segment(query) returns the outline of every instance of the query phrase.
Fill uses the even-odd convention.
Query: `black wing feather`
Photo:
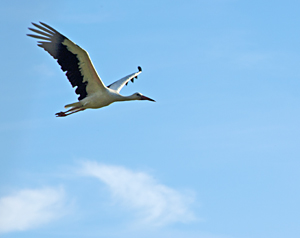
[[[73,87],[77,87],[75,91],[76,94],[80,95],[78,100],[81,100],[87,96],[86,87],[88,82],[83,82],[83,76],[80,70],[79,65],[79,60],[76,54],[74,54],[67,49],[66,45],[62,44],[65,40],[69,40],[68,38],[61,34],[53,28],[44,23],[40,22],[41,26],[35,23],[31,23],[40,30],[29,28],[32,31],[40,35],[27,34],[28,36],[47,41],[39,41],[38,46],[42,48],[46,51],[55,59],[56,59],[62,70],[65,72],[68,79]]]

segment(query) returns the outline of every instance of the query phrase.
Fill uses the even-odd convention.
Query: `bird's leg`
[[[58,117],[64,117],[68,115],[64,113],[66,112],[59,112],[55,114],[57,118]]]
[[[85,110],[87,108],[74,107],[76,108],[72,108],[64,112],[60,112],[55,114],[57,118],[58,117],[64,117],[72,114],[77,112]]]
[[[77,110],[75,110],[65,115],[68,116],[66,115],[71,115],[71,114],[81,111],[83,111],[87,108],[80,108]]]

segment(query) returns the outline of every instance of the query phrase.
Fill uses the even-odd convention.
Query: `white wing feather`
[[[120,91],[124,86],[125,85],[131,80],[135,80],[133,79],[135,78],[142,72],[141,70],[135,73],[133,73],[124,77],[120,79],[108,86],[107,87],[118,92],[120,92]]]

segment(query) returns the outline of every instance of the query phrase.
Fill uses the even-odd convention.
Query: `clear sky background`
[[[1,85],[0,90],[1,106],[0,129],[1,156],[0,175],[0,236],[6,238],[70,238],[116,238],[120,237],[159,238],[171,237],[208,238],[300,238],[299,182],[300,98],[300,2],[289,0],[262,1],[258,0],[219,0],[171,1],[165,0],[133,1],[18,0],[2,0],[0,9]],[[97,110],[88,110],[61,119],[53,115],[62,110],[64,105],[77,101],[77,95],[53,58],[35,44],[37,40],[27,37],[32,22],[45,22],[88,51],[99,74],[106,85],[137,70],[137,66],[142,66],[143,72],[134,83],[130,83],[120,93],[127,95],[138,92],[155,99],[156,103],[145,101],[122,102]]]

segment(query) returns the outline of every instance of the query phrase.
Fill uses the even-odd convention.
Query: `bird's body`
[[[90,108],[96,109],[107,106],[114,102],[136,100],[144,100],[155,101],[139,93],[135,93],[129,96],[124,96],[119,93],[122,88],[130,81],[132,81],[143,71],[139,65],[138,72],[133,73],[122,78],[106,87],[97,73],[87,52],[54,29],[45,23],[40,22],[41,25],[33,23],[32,24],[39,29],[28,28],[32,31],[40,35],[35,35],[29,34],[27,35],[44,41],[38,41],[38,45],[48,52],[52,56],[56,59],[69,80],[72,86],[76,88],[75,92],[79,95],[78,102],[66,105],[65,108],[71,108],[64,112],[55,113],[58,117],[62,117]]]
[[[81,106],[87,108],[91,108],[95,109],[104,107],[109,105],[113,103],[113,102],[124,101],[134,100],[138,100],[140,99],[134,95],[136,94],[134,94],[130,96],[123,96],[115,91],[108,88],[107,91],[103,92],[97,92],[91,95],[86,97],[78,102],[66,105],[65,108],[71,107],[75,105]]]

